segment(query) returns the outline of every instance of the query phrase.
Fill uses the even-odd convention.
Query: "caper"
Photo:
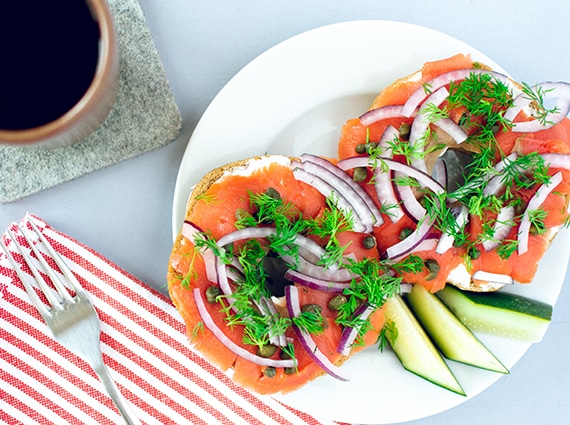
[[[399,134],[402,139],[406,139],[409,137],[411,126],[409,123],[403,123],[399,126],[398,130]]]
[[[272,356],[276,352],[277,348],[275,345],[271,344],[265,344],[267,345],[258,346],[257,351],[257,355],[261,357],[268,358]]]
[[[292,375],[292,374],[296,373],[296,368],[294,367],[286,367],[288,368],[284,368],[284,373],[288,375]]]
[[[539,227],[536,224],[532,223],[529,229],[529,234],[533,236],[536,236],[541,234],[542,233],[543,233]]]
[[[279,192],[275,189],[271,187],[270,187],[268,188],[267,188],[265,193],[270,197],[276,200],[280,200],[281,198],[281,196]]]
[[[520,200],[517,200],[511,204],[514,208],[515,216],[519,216],[523,214],[524,213],[526,209],[526,205],[519,199]]]
[[[437,261],[433,259],[426,259],[424,263],[429,272],[437,274],[440,270],[440,267]]]
[[[273,378],[276,374],[276,368],[272,366],[269,366],[265,368],[263,372],[266,377]]]
[[[430,259],[424,261],[424,263],[426,267],[429,272],[427,276],[425,278],[426,281],[430,281],[436,279],[440,269],[440,267],[436,260]]]
[[[301,312],[308,312],[320,314],[322,310],[321,306],[320,306],[316,304],[306,304],[301,307]]]
[[[280,359],[284,360],[288,360],[292,358],[290,354],[285,351],[281,350],[279,355]]]
[[[374,150],[378,149],[379,143],[377,142],[368,142],[366,145],[366,149],[368,154],[371,154]]]
[[[357,182],[361,182],[365,181],[368,176],[368,172],[366,168],[367,167],[358,167],[354,169],[353,176],[353,180]]]
[[[413,229],[406,227],[404,228],[402,228],[399,234],[399,239],[402,240],[406,239],[408,237],[413,233]]]
[[[215,304],[217,302],[217,298],[221,293],[221,289],[217,286],[209,286],[206,290],[206,298],[207,302],[211,304]]]
[[[438,273],[431,272],[425,277],[425,281],[431,281],[436,279],[438,274]]]
[[[362,143],[360,144],[358,144],[355,148],[355,152],[358,154],[362,154],[366,153],[366,144]]]
[[[367,249],[371,249],[375,247],[376,245],[376,241],[374,237],[375,236],[369,235],[365,237],[362,242],[364,248]]]
[[[235,217],[238,221],[247,219],[252,217],[252,215],[250,212],[243,208],[237,208],[235,212]]]
[[[328,304],[328,308],[333,311],[339,311],[343,305],[347,303],[348,301],[347,297],[343,295],[336,295],[330,300]]]

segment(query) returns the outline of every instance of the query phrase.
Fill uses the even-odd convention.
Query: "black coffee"
[[[100,31],[86,4],[79,0],[27,0],[9,0],[0,5],[0,128],[8,130],[28,129],[45,124],[56,119],[72,108],[85,93],[94,78],[98,55]]]

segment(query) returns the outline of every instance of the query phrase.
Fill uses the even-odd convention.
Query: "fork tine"
[[[42,266],[45,272],[49,277],[52,283],[63,300],[68,303],[73,301],[67,289],[64,287],[59,278],[48,264],[43,255],[29,237],[27,229],[20,225],[19,227],[23,235],[31,249]],[[40,285],[44,292],[48,292],[53,298],[51,300],[47,293],[45,293],[53,307],[61,306],[59,300],[53,296],[53,292],[47,288],[47,284],[41,285],[44,280],[38,272],[37,276],[34,271],[34,275],[41,280]],[[31,258],[25,255],[26,260],[30,260],[27,264],[32,268],[31,264]]]
[[[29,223],[37,234],[52,258],[59,268],[65,277],[72,290],[76,292],[76,293],[85,292],[82,286],[63,259],[50,243],[32,220],[28,220]]]
[[[12,255],[7,247],[2,243],[0,243],[4,252],[19,278],[27,292],[33,304],[39,312],[43,319],[45,320],[50,317],[50,313],[47,307],[44,303],[39,297],[34,288],[28,281],[28,277],[24,274],[19,265]],[[21,250],[12,232],[8,229],[7,233],[12,241],[18,248],[21,252]]]

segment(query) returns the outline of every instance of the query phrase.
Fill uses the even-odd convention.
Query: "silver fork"
[[[33,222],[29,219],[30,224],[51,257],[58,266],[69,287],[76,295],[71,294],[31,240],[24,226],[19,226],[20,230],[26,241],[31,248],[56,290],[52,289],[44,279],[30,257],[12,232],[8,230],[9,236],[17,247],[32,272],[39,287],[47,299],[49,306],[42,301],[29,281],[30,277],[23,273],[12,255],[2,242],[0,244],[13,266],[35,306],[58,342],[88,362],[97,374],[127,424],[140,424],[130,405],[121,394],[103,361],[100,343],[100,324],[98,314],[90,301],[86,292],[65,263]]]

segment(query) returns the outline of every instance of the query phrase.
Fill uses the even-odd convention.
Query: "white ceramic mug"
[[[105,0],[62,0],[50,1],[38,0],[29,2],[9,2],[0,8],[4,24],[0,31],[0,86],[0,143],[21,146],[39,146],[52,148],[66,146],[81,140],[97,129],[108,115],[115,101],[119,83],[119,58],[115,26]]]

